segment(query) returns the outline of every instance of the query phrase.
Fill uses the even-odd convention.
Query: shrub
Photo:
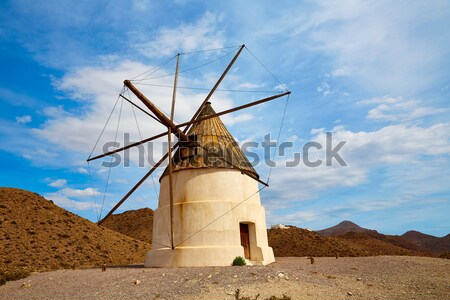
[[[246,262],[244,258],[240,256],[238,256],[233,260],[232,265],[235,266],[242,266],[246,265]]]
[[[266,298],[266,300],[291,300],[291,297],[284,294],[283,295],[282,297],[272,296],[270,298]]]
[[[259,298],[260,294],[258,294],[253,298],[246,296],[240,296],[240,289],[237,289],[235,292],[235,300],[256,300]],[[267,298],[264,299],[267,300],[291,300],[291,297],[284,294],[283,295],[282,297],[278,297],[273,295],[271,297]]]
[[[241,297],[240,294],[240,289],[237,289],[235,292],[235,300],[256,300],[258,299],[260,295],[258,294],[252,299],[249,297]]]
[[[14,270],[16,271],[4,272],[0,272],[0,285],[2,285],[9,281],[17,280],[25,278],[30,274],[28,271],[22,270]]]

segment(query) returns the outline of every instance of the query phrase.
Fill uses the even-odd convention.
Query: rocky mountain
[[[104,264],[111,265],[120,265],[136,263],[143,263],[146,252],[150,249],[150,245],[105,227],[101,227],[89,221],[67,211],[57,206],[52,202],[35,193],[12,188],[0,188],[0,273],[10,272],[13,270],[44,271],[66,268],[98,267]]]
[[[318,233],[323,236],[338,236],[343,235],[350,232],[368,232],[372,230],[364,228],[363,228],[356,224],[350,221],[345,220],[338,224],[332,227],[331,227],[321,230],[315,231]]]
[[[332,227],[317,231],[320,234],[324,236],[329,236],[338,237],[350,240],[376,239],[402,248],[418,252],[424,254],[431,252],[437,254],[448,252],[450,252],[450,235],[440,238],[435,237],[431,235],[427,235],[416,231],[409,231],[401,236],[395,235],[388,235],[380,233],[375,230],[364,228],[350,221],[344,221]]]
[[[388,255],[415,255],[419,256],[426,255],[426,252],[419,250],[407,249],[379,239],[370,236],[363,232],[348,232],[344,235],[338,236],[323,236],[315,232],[291,226],[289,229],[269,229],[268,232],[269,245],[273,248],[275,256],[334,256],[337,254],[340,256],[365,256]]]
[[[424,234],[420,232],[416,231],[409,231],[404,233],[401,237],[410,242],[429,251],[436,253],[450,253],[450,234],[443,237],[437,237],[432,235]]]

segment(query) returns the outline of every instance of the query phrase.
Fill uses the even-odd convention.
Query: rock
[[[239,276],[237,275],[232,276],[235,278],[236,278]]]
[[[212,274],[211,274],[206,278],[210,279],[212,276]]]
[[[30,288],[31,286],[29,283],[25,282],[26,283],[22,283],[21,288]]]
[[[351,292],[347,292],[347,295],[352,296],[353,296],[353,293]]]
[[[136,280],[132,283],[136,284],[134,285],[138,285],[142,282],[140,280]]]
[[[280,278],[284,278],[285,276],[286,275],[282,272],[280,272],[276,275]]]
[[[360,278],[355,279],[358,281],[362,281],[362,279]]]
[[[235,295],[235,289],[228,285],[227,284],[227,288],[225,288],[225,293],[228,295]]]

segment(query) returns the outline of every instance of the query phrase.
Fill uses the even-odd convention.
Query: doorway
[[[249,225],[245,223],[240,223],[240,231],[241,245],[244,249],[244,255],[246,259],[250,259],[251,254],[250,251],[250,242],[249,229]]]

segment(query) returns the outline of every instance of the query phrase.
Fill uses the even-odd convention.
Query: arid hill
[[[343,235],[350,232],[365,232],[374,231],[372,230],[361,227],[358,225],[350,221],[345,220],[338,224],[334,226],[324,229],[316,231],[318,233],[323,236],[338,236]]]
[[[0,188],[0,273],[10,272],[15,270],[36,271],[46,271],[64,268],[100,266],[105,263],[109,265],[120,265],[143,262],[145,254],[149,249],[150,245],[104,227],[100,227],[93,223],[61,208],[39,195],[31,192],[12,188]]]
[[[114,214],[109,217],[102,225],[116,231],[134,238],[135,239],[146,242],[151,244],[152,240],[153,220],[153,210],[149,208],[142,208],[142,209],[126,211],[126,212],[119,214]]]
[[[330,236],[343,238],[351,240],[360,240],[364,237],[365,239],[374,238],[402,248],[420,252],[424,254],[431,252],[438,254],[450,252],[450,235],[440,238],[414,231],[410,231],[401,236],[381,234],[375,230],[364,228],[350,221],[344,221],[332,227],[317,231],[320,234],[324,236]]]
[[[364,233],[360,233],[350,232],[342,236],[337,237],[331,236],[322,236],[315,232],[295,227],[291,227],[287,229],[268,229],[269,245],[273,248],[275,256],[335,256],[336,252],[340,256],[365,256],[388,255],[426,255],[427,253],[423,251],[417,251],[400,247],[385,241],[380,240]]]
[[[443,237],[437,237],[416,231],[409,231],[404,233],[401,237],[408,241],[429,251],[436,253],[450,253],[450,234]]]

